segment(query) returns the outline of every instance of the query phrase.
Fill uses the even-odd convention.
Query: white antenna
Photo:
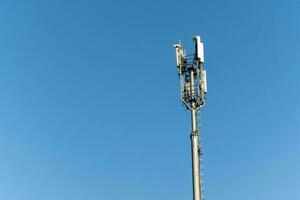
[[[201,75],[202,83],[201,87],[202,85],[202,91],[203,89],[204,93],[207,93],[207,87],[206,74],[206,70],[202,70]]]
[[[192,147],[192,154],[193,188],[193,200],[203,200],[201,174],[201,164],[200,160],[202,155],[202,149],[199,141],[200,135],[200,131],[198,125],[198,112],[205,104],[205,97],[207,92],[206,71],[202,69],[204,61],[204,51],[203,44],[201,41],[200,36],[197,35],[192,37],[195,42],[195,51],[192,58],[187,55],[183,50],[181,43],[173,45],[176,50],[176,64],[178,71],[180,82],[180,86],[181,100],[187,108],[191,111],[192,125],[192,130],[190,135]]]
[[[176,44],[175,43],[174,48],[176,48],[176,66],[179,67],[180,65],[180,63],[182,55],[182,48],[180,44]]]
[[[200,36],[194,36],[193,38],[195,41],[195,57],[201,61],[199,62],[202,62],[203,64],[204,60],[204,50],[203,43],[201,41]]]

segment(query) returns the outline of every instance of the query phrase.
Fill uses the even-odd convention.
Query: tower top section
[[[178,74],[180,79],[180,86],[181,100],[187,108],[191,110],[194,109],[198,109],[205,105],[205,97],[207,92],[206,71],[207,70],[203,70],[204,56],[204,46],[201,40],[200,36],[196,35],[192,37],[195,45],[194,53],[190,54],[186,54],[186,52],[183,47],[181,43],[173,44],[176,51],[176,65],[178,70]]]

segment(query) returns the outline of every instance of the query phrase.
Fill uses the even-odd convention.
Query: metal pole
[[[200,174],[199,159],[201,151],[199,147],[199,138],[198,121],[198,117],[197,113],[198,111],[196,106],[196,102],[197,101],[193,100],[191,112],[192,127],[192,131],[190,136],[191,140],[192,160],[192,164],[193,184],[193,200],[202,200],[201,193]],[[191,69],[190,74],[190,89],[192,97],[194,100],[195,91],[194,82],[194,73],[195,73],[194,69]]]

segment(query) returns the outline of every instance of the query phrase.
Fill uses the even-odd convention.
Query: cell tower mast
[[[193,200],[203,200],[203,185],[201,179],[201,166],[202,149],[199,141],[200,139],[200,132],[198,124],[198,115],[199,111],[205,104],[205,98],[207,91],[206,76],[206,72],[203,68],[204,58],[204,53],[203,44],[201,41],[200,36],[195,35],[193,39],[195,43],[195,50],[194,54],[187,55],[181,44],[175,44],[174,46],[176,50],[176,63],[178,71],[180,82],[180,86],[181,100],[187,109],[191,111],[191,122],[192,128],[190,136],[191,140],[192,162],[193,191]]]

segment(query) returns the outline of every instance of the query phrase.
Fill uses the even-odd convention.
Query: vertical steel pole
[[[199,159],[201,151],[199,147],[199,138],[198,121],[198,117],[197,113],[198,111],[196,105],[195,96],[195,88],[194,83],[195,85],[194,77],[194,73],[195,73],[194,69],[191,69],[190,74],[190,89],[193,101],[192,104],[191,116],[192,124],[192,131],[190,136],[191,140],[192,161],[192,165],[193,183],[193,200],[202,200],[201,193],[200,171],[200,164]]]

